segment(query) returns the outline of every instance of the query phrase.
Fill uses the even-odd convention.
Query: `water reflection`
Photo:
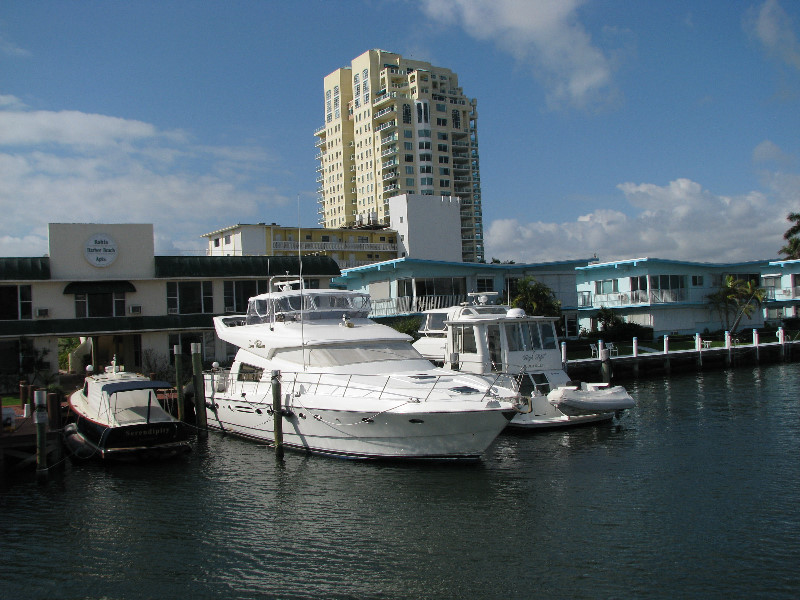
[[[271,449],[235,438],[212,435],[182,461],[146,467],[75,466],[46,486],[37,486],[31,478],[4,485],[0,499],[6,597],[157,597],[406,598],[585,597],[786,596],[800,584],[794,565],[800,560],[800,467],[796,458],[800,444],[799,365],[789,364],[635,382],[628,386],[638,405],[618,423],[547,432],[501,435],[479,464],[399,464],[335,460],[292,453],[277,462]],[[40,564],[59,566],[42,574]]]

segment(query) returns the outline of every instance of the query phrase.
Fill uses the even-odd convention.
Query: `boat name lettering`
[[[139,437],[155,435],[159,435],[171,433],[171,429],[167,427],[162,427],[160,428],[153,428],[145,430],[130,431],[126,431],[125,434],[126,437]]]
[[[544,360],[547,354],[541,353],[535,353],[533,354],[526,354],[522,356],[523,360],[526,364],[530,363],[534,363],[534,366],[542,366]]]

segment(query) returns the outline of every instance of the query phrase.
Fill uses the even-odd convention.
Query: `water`
[[[617,426],[606,424],[556,432],[501,435],[479,464],[387,464],[354,462],[288,453],[281,465],[270,450],[251,442],[215,435],[184,460],[145,467],[77,464],[42,486],[30,475],[0,485],[0,598],[418,598],[740,598],[794,598],[800,591],[800,398],[800,364],[790,364],[643,381],[628,385],[639,405]]]

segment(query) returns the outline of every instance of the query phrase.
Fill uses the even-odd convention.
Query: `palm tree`
[[[794,224],[785,232],[783,237],[788,243],[778,251],[778,254],[785,254],[788,260],[800,259],[800,213],[790,212],[786,219]]]
[[[725,328],[734,335],[741,321],[744,316],[750,317],[756,309],[760,307],[765,297],[765,290],[759,288],[754,281],[739,279],[729,274],[719,290],[707,296],[710,305],[717,310],[724,321]],[[734,318],[731,324],[731,317]]]
[[[555,296],[554,292],[546,285],[530,277],[521,278],[517,283],[515,296],[511,302],[511,306],[524,309],[528,315],[557,316],[561,316],[561,303]]]

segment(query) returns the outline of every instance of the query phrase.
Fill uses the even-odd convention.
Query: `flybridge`
[[[296,290],[257,295],[249,300],[246,318],[246,325],[286,321],[367,318],[370,310],[370,299],[368,294],[336,290],[317,290],[300,293]]]

